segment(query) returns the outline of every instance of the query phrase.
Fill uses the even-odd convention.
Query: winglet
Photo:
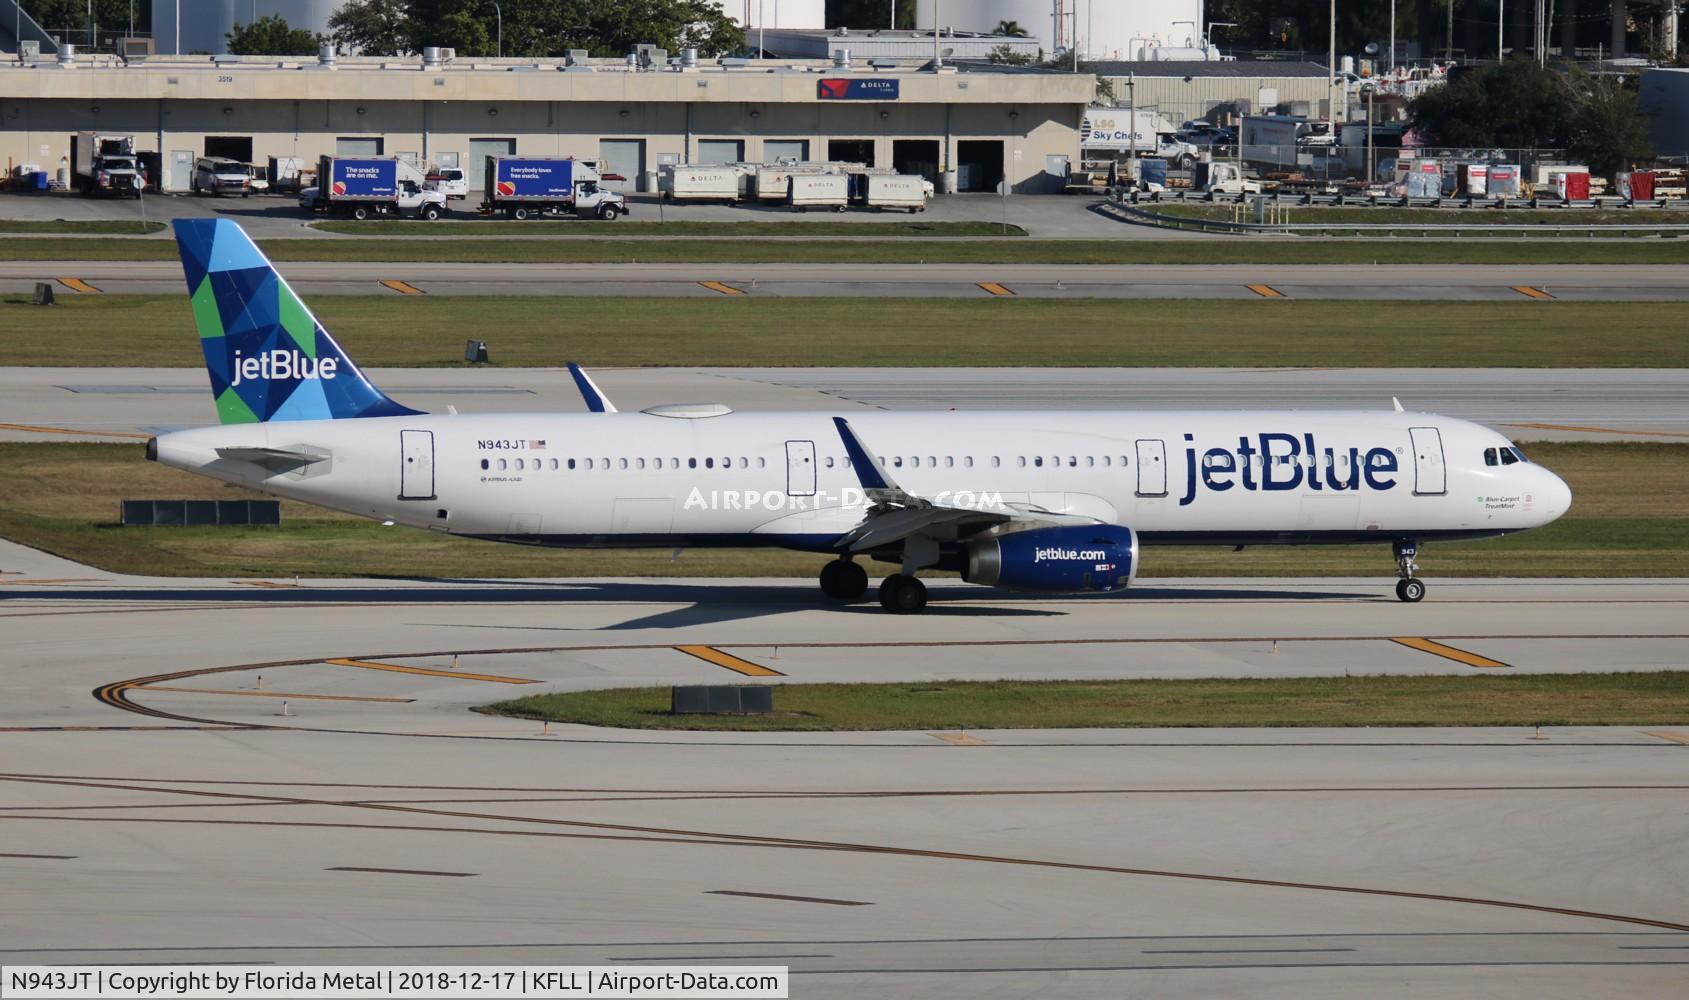
[[[1400,413],[1404,412],[1404,409],[1398,398],[1393,396],[1392,398],[1393,412]]]
[[[620,412],[578,364],[570,362],[567,366],[570,373],[583,397],[589,411],[613,413]]]
[[[859,480],[864,490],[899,490],[876,461],[869,454],[854,434],[847,420],[841,417],[834,417],[833,421]]]

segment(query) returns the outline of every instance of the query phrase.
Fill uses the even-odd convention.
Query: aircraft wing
[[[836,539],[835,546],[853,551],[872,550],[915,536],[950,542],[996,525],[1014,522],[1045,525],[1102,523],[1095,518],[1052,511],[1029,504],[1005,504],[994,507],[963,507],[937,503],[903,489],[865,447],[844,417],[832,418],[861,485],[872,504],[861,523]]]

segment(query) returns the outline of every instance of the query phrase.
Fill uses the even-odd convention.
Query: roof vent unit
[[[683,48],[680,52],[680,66],[685,69],[695,70],[699,67],[698,53],[696,48]]]
[[[58,52],[58,65],[64,69],[74,68],[76,61],[76,46],[71,43],[61,43]]]
[[[873,59],[869,60],[869,67],[878,70],[892,70],[898,68],[899,64],[897,60],[893,59]]]
[[[675,419],[702,419],[727,415],[733,412],[732,408],[723,403],[678,403],[653,406],[640,411],[649,415]]]
[[[441,48],[436,46],[425,46],[422,51],[422,64],[425,69],[438,69],[442,65]]]
[[[584,66],[589,62],[590,54],[588,49],[569,49],[567,52],[567,65],[572,66]]]
[[[851,68],[851,54],[849,49],[845,48],[842,48],[833,50],[833,67],[837,70],[847,70]]]

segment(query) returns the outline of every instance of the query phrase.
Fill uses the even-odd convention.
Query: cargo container
[[[865,180],[865,205],[879,212],[889,208],[907,209],[911,214],[926,211],[927,195],[925,178],[919,175],[869,174]]]
[[[438,192],[423,190],[424,174],[414,163],[400,158],[339,157],[325,155],[319,159],[316,186],[301,193],[300,206],[310,211],[362,220],[371,217],[401,217],[408,214],[431,220],[438,218],[447,211],[447,198]]]
[[[594,164],[570,158],[544,157],[506,157],[488,156],[484,172],[484,199],[480,208],[486,214],[501,214],[513,220],[572,214],[582,218],[591,217],[612,221],[628,210],[623,194],[602,189],[601,176]]]
[[[1441,161],[1430,158],[1420,158],[1412,161],[1405,174],[1406,196],[1412,198],[1440,198],[1443,193],[1443,174]]]
[[[735,204],[741,197],[740,171],[732,166],[711,166],[665,165],[660,176],[660,197],[673,201],[722,201]]]
[[[1652,201],[1655,196],[1655,179],[1652,171],[1631,171],[1618,174],[1618,187],[1620,195],[1634,201]]]
[[[1586,170],[1563,170],[1550,173],[1550,179],[1555,195],[1564,201],[1587,200],[1590,196],[1590,176]]]
[[[140,196],[146,181],[135,158],[133,136],[79,132],[71,136],[71,162],[75,186],[85,195]]]
[[[1458,192],[1470,198],[1480,198],[1488,196],[1489,164],[1473,163],[1462,163],[1457,166]]]
[[[798,212],[804,212],[812,208],[829,208],[836,212],[845,212],[849,198],[849,178],[843,174],[800,174],[788,176],[788,205]]]
[[[770,202],[787,200],[790,188],[789,179],[794,176],[813,176],[828,173],[828,166],[824,164],[805,164],[792,164],[764,165],[758,168],[754,176],[753,196],[759,201]]]
[[[1487,181],[1489,196],[1493,198],[1516,198],[1522,196],[1521,179],[1522,171],[1519,164],[1490,164]]]

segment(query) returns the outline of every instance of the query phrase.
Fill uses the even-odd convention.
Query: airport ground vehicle
[[[611,222],[628,210],[623,194],[602,189],[600,174],[592,164],[570,158],[538,157],[503,157],[489,156],[486,161],[484,199],[480,207],[484,214],[499,214],[514,220],[571,214],[581,218],[596,218]]]
[[[301,156],[270,156],[267,161],[265,173],[270,192],[298,192],[308,185],[305,180],[311,175]]]
[[[741,197],[740,170],[730,166],[704,166],[670,165],[662,168],[659,179],[660,197],[673,201],[721,201],[735,204]]]
[[[1411,604],[1426,595],[1415,564],[1420,542],[1491,537],[1549,524],[1570,508],[1570,488],[1491,429],[1462,420],[1386,407],[1363,411],[921,412],[735,412],[723,405],[691,403],[620,413],[583,371],[570,366],[588,413],[426,414],[398,404],[369,381],[235,222],[216,218],[174,220],[189,294],[216,307],[193,310],[221,425],[159,434],[147,443],[148,459],[264,492],[452,535],[550,547],[764,546],[832,554],[819,579],[824,594],[838,600],[860,600],[869,580],[857,557],[895,564],[877,596],[887,610],[906,614],[926,606],[920,569],[957,571],[969,582],[1044,593],[1102,593],[1127,589],[1138,571],[1141,546],[1371,543],[1390,546],[1398,567],[1397,597]]]
[[[890,209],[905,209],[912,214],[925,211],[927,204],[927,183],[924,178],[917,175],[868,174],[863,177],[864,204],[875,211]]]
[[[1104,108],[1089,108],[1082,123],[1081,152],[1088,160],[1102,150],[1114,155],[1124,154],[1165,159],[1178,169],[1190,170],[1200,153],[1196,146],[1179,138],[1171,122],[1156,111],[1144,109]]]
[[[446,196],[436,191],[425,191],[422,187],[424,176],[421,170],[406,159],[322,156],[319,161],[316,186],[301,192],[300,206],[308,211],[360,220],[375,217],[401,217],[409,215],[433,221],[448,211]]]
[[[92,132],[79,132],[71,135],[71,160],[75,186],[85,195],[99,194],[140,197],[146,182],[145,175],[135,154],[133,136],[104,135]]]
[[[244,197],[251,194],[251,177],[247,165],[231,159],[220,157],[201,157],[196,160],[190,188],[194,194],[209,193],[217,195],[238,193]]]
[[[1193,188],[1210,193],[1240,194],[1261,193],[1262,187],[1259,181],[1248,179],[1234,162],[1215,162],[1197,164],[1193,180]]]
[[[254,164],[242,164],[249,177],[249,190],[253,193],[266,194],[270,192],[271,188],[268,178],[268,174],[265,166]]]
[[[446,196],[449,201],[467,199],[467,176],[463,170],[455,167],[444,167],[430,171],[426,176],[423,186],[425,190],[438,191]]]
[[[794,173],[787,177],[787,205],[799,212],[806,212],[812,208],[826,208],[836,212],[844,212],[849,204],[850,177],[843,174]]]

